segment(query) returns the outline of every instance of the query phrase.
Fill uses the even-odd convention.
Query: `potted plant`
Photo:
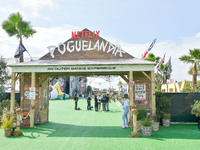
[[[142,122],[142,135],[145,136],[151,136],[152,134],[152,122],[150,118],[145,118]]]
[[[155,131],[159,131],[159,126],[160,122],[158,122],[157,117],[158,116],[152,116],[153,123],[152,124],[152,130]]]
[[[4,129],[4,136],[11,136],[12,129],[14,126],[14,114],[10,112],[5,108],[3,111],[3,113],[1,121],[2,123],[1,128]]]
[[[140,108],[139,110],[138,108],[137,121],[137,130],[140,131],[141,131],[142,122],[147,116],[146,109],[144,108]]]
[[[193,105],[191,105],[191,114],[194,114],[197,118],[198,116],[198,127],[200,130],[200,101],[195,100]]]
[[[163,115],[162,124],[163,126],[168,127],[170,126],[170,119],[171,115],[168,113],[164,113]]]
[[[169,107],[171,103],[171,101],[167,97],[163,95],[164,94],[160,92],[156,92],[156,115],[158,119],[158,122],[159,120],[162,124],[162,120],[163,114],[167,112]]]

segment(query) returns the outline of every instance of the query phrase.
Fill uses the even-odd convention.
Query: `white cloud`
[[[39,10],[43,8],[44,7],[53,8],[57,8],[59,5],[55,2],[52,0],[20,0],[20,3],[25,7],[30,9],[31,11],[32,9],[32,14],[34,17],[38,17],[42,15],[39,14]]]
[[[200,33],[198,33],[193,37],[187,37],[179,39],[177,42],[171,41],[165,41],[159,42],[159,38],[158,40],[151,51],[149,52],[154,54],[157,56],[163,57],[164,53],[166,53],[165,62],[167,62],[171,56],[172,59],[172,67],[173,71],[172,74],[172,78],[176,81],[192,80],[192,76],[187,73],[191,64],[186,64],[180,61],[179,58],[180,57],[184,55],[188,55],[189,51],[189,49],[200,48],[200,44],[199,46],[200,40]],[[121,45],[123,50],[127,51],[129,53],[135,57],[140,58],[141,58],[141,56],[149,46],[152,43],[138,44],[132,44],[122,43]]]
[[[51,27],[47,28],[43,27],[34,27],[34,29],[38,32],[28,39],[23,39],[23,43],[27,50],[28,50],[32,57],[41,57],[45,54],[49,52],[47,48],[48,46],[53,45],[57,46],[60,42],[64,42],[67,40],[71,37],[71,32],[74,30],[78,30],[78,28],[74,26],[68,25],[62,25],[64,26],[55,27]],[[5,57],[13,57],[17,47],[18,47],[19,41],[17,38],[13,37],[10,38],[5,31],[1,30],[0,31],[0,55],[2,55]],[[28,54],[24,53],[25,55],[25,57],[29,57]]]
[[[151,51],[153,53],[157,56],[163,57],[164,53],[166,53],[166,57],[165,62],[167,62],[170,56],[172,58],[172,66],[173,70],[172,74],[172,78],[178,81],[188,80],[192,81],[192,76],[187,74],[188,69],[192,65],[186,64],[177,59],[183,55],[188,55],[189,49],[200,48],[200,33],[198,33],[192,37],[187,37],[179,39],[177,42],[171,41],[159,41],[159,38]],[[57,46],[59,42],[64,42],[70,38],[71,38],[71,32],[73,31],[82,30],[77,27],[69,25],[62,25],[64,26],[52,27],[35,27],[37,33],[32,37],[28,39],[24,39],[23,42],[25,46],[33,58],[34,57],[41,57],[49,52],[47,46],[53,45]],[[3,55],[5,57],[13,57],[17,47],[19,43],[17,38],[13,37],[11,38],[2,30],[0,30],[0,55]],[[111,40],[112,44],[116,44],[120,43],[122,49],[126,51],[137,58],[141,58],[141,56],[151,43],[138,44],[124,43],[119,40]],[[102,37],[109,41],[109,37]],[[27,53],[24,53],[25,57],[29,57]]]

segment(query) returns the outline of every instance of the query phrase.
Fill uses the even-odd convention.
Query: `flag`
[[[142,57],[142,59],[145,59],[148,53],[153,47],[157,39],[158,38],[154,39],[152,43],[151,44]]]
[[[166,77],[166,79],[169,79],[170,75],[172,71],[171,58],[172,57],[170,57],[166,65],[168,66]]]
[[[20,42],[19,46],[16,51],[14,56],[15,58],[19,58],[22,53],[26,51],[27,51],[23,44]]]
[[[158,64],[156,68],[157,69],[159,69],[162,64],[164,64],[166,52],[163,57]]]

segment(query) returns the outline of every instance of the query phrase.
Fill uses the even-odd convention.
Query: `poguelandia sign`
[[[55,58],[54,52],[56,48],[58,48],[58,52],[62,55],[66,53],[67,50],[70,54],[71,53],[75,51],[79,52],[82,51],[89,51],[93,50],[102,51],[106,53],[110,53],[114,55],[114,56],[118,55],[121,57],[123,57],[123,53],[125,53],[121,48],[120,46],[116,46],[111,43],[100,38],[99,33],[100,35],[100,31],[92,31],[94,32],[88,31],[73,31],[72,34],[72,40],[67,41],[69,42],[63,43],[59,43],[57,47],[55,46],[48,46],[47,48],[49,49],[51,57],[54,58]],[[92,44],[92,40],[93,40],[96,39],[94,44]]]

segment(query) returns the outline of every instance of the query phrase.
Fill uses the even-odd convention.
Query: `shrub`
[[[171,115],[168,113],[164,113],[163,116],[164,119],[170,119]]]
[[[158,119],[162,119],[160,118],[163,117],[163,114],[166,113],[169,107],[171,102],[170,101],[166,96],[162,96],[164,95],[160,92],[157,92],[156,95],[156,114],[158,118]]]
[[[145,118],[142,123],[143,126],[150,127],[152,124],[152,122],[150,118]]]
[[[137,120],[144,120],[147,116],[147,114],[145,108],[140,108],[139,110],[138,108]]]
[[[3,113],[1,120],[2,123],[1,128],[5,129],[8,128],[13,128],[14,124],[14,114],[10,112],[7,108],[4,108]]]
[[[193,114],[197,117],[200,117],[200,101],[194,100],[194,104],[192,105],[191,106],[191,114]]]

